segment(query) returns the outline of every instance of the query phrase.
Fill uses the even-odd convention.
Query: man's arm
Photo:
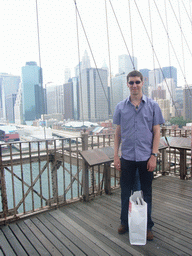
[[[160,125],[157,125],[153,126],[153,140],[152,153],[157,153],[158,151],[160,139]],[[147,167],[148,171],[153,172],[156,167],[156,157],[152,155],[151,156],[148,162]]]
[[[115,133],[114,146],[114,166],[117,170],[121,171],[121,166],[120,159],[118,155],[120,143],[121,141],[121,126],[119,125],[117,125]]]

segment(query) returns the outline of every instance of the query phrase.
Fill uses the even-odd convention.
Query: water
[[[22,192],[22,182],[18,178],[14,177],[12,182],[12,176],[9,171],[5,170],[5,176],[7,192],[8,204],[8,209],[14,208],[13,201],[14,203],[13,196],[15,194],[16,207],[23,197]],[[49,199],[48,182],[48,172],[47,167],[41,175],[41,187],[40,184],[40,179],[38,179],[33,188],[36,192],[40,193],[40,187],[42,190],[42,196],[47,199]],[[71,181],[70,175],[66,170],[63,176],[63,169],[64,168],[60,167],[57,172],[58,178],[58,196],[64,195],[64,186],[63,180],[65,175],[65,190]],[[26,184],[24,185],[24,194],[28,191],[31,184],[30,164],[24,164],[23,167],[23,179]],[[32,177],[33,183],[39,174],[39,163],[32,163]],[[26,211],[32,210],[32,194],[30,191],[25,199],[25,203]],[[33,193],[34,197],[34,209],[41,207],[41,203],[40,198],[36,193]],[[21,166],[13,166],[13,172],[21,179]],[[78,190],[77,181],[75,180],[73,184],[73,197],[78,197]],[[52,197],[52,190],[51,171],[51,166],[49,166],[49,174],[50,194],[51,199]],[[77,171],[77,166],[71,166],[73,175],[75,175]],[[70,188],[66,195],[66,199],[71,199],[71,190]],[[22,203],[18,210],[19,213],[23,212],[23,205]],[[70,170],[70,165],[65,162],[65,168]],[[40,169],[42,169],[46,162],[41,162]],[[43,200],[43,206],[47,205],[46,204],[45,200]],[[80,182],[81,180],[81,172],[79,175]],[[0,205],[0,211],[2,211],[2,205]],[[12,186],[14,182],[14,187]],[[15,190],[15,193],[12,191]],[[30,186],[25,185],[27,184]],[[10,171],[10,166],[9,169]]]

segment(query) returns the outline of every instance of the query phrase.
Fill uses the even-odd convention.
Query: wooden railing
[[[111,188],[119,187],[120,173],[116,171],[112,164],[101,164],[93,167],[89,167],[79,154],[82,150],[86,150],[105,147],[113,147],[114,143],[114,134],[107,135],[91,136],[86,135],[76,138],[48,140],[21,142],[5,144],[9,147],[4,151],[4,146],[0,144],[0,167],[1,171],[0,180],[0,192],[2,205],[0,203],[0,225],[17,219],[64,205],[77,200],[89,200],[90,197],[104,193],[102,192],[110,193]],[[160,151],[157,161],[157,168],[154,173],[156,177],[160,175],[168,173],[179,174],[180,164],[180,153],[176,150],[167,149],[166,154],[166,161],[164,158],[164,154]],[[187,161],[187,168],[191,168],[191,162]],[[191,151],[186,153],[190,157]]]

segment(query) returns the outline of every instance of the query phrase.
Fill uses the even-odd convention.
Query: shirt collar
[[[146,102],[147,100],[147,96],[143,94],[142,97],[142,101]],[[126,99],[127,103],[129,103],[127,102],[131,103],[130,98],[130,97],[131,96],[127,97],[127,101]]]

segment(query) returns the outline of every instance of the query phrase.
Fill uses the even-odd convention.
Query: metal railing
[[[0,203],[0,224],[6,223],[20,218],[64,205],[77,200],[88,200],[90,196],[100,195],[104,191],[110,194],[110,189],[119,187],[120,173],[114,168],[113,163],[109,164],[101,164],[93,167],[89,167],[82,158],[79,151],[105,147],[113,147],[114,143],[114,134],[106,135],[84,136],[75,138],[20,142],[5,144],[9,147],[5,149],[3,144],[0,145],[0,167],[1,171],[0,180],[0,193],[2,205]],[[166,155],[160,152],[157,161],[157,167],[154,173],[156,177],[168,173],[179,175],[180,163],[180,155],[178,150],[166,149]],[[191,171],[191,164],[190,160],[191,152],[187,152],[187,168]]]
[[[0,193],[2,205],[0,203],[0,223],[8,222],[15,219],[31,214],[53,208],[66,204],[73,201],[83,199],[83,174],[82,176],[83,160],[79,153],[84,148],[84,144],[82,137],[76,138],[48,140],[8,143],[10,144],[0,144],[0,166],[1,170],[0,181]],[[104,166],[100,165],[92,168],[88,168],[89,174],[89,195],[101,194],[104,188]],[[114,140],[114,134],[110,135],[90,136],[87,143],[87,149],[91,149],[100,147],[111,146]],[[116,177],[112,182],[112,186],[117,186]],[[5,150],[5,146],[9,146]]]

